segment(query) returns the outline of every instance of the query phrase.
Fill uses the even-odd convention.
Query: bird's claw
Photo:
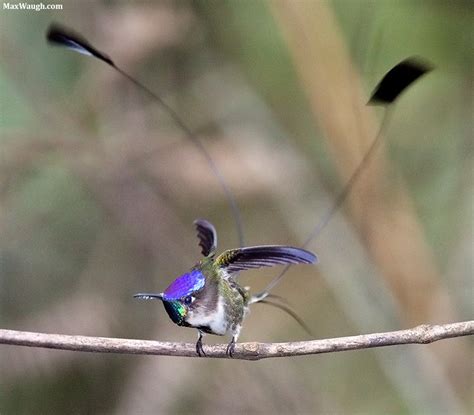
[[[235,349],[235,338],[233,337],[231,341],[227,346],[226,351],[226,356],[233,358],[233,356]]]
[[[203,349],[202,340],[202,338],[200,337],[197,342],[196,345],[196,352],[199,357],[207,356]]]

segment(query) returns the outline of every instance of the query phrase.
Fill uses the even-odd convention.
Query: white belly
[[[186,319],[187,322],[193,326],[197,327],[201,326],[205,326],[209,327],[213,334],[220,335],[224,335],[228,332],[229,326],[228,322],[226,320],[225,315],[224,302],[223,298],[219,298],[217,305],[217,310],[211,314],[207,315],[199,312],[199,310],[194,311],[190,311]]]

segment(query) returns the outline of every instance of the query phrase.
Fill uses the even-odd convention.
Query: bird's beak
[[[172,301],[164,300],[163,293],[138,293],[133,296],[136,298],[146,300],[153,300],[158,299],[162,301],[164,305],[165,309],[172,321],[176,324],[181,326],[187,324],[184,320],[187,313],[186,308],[182,305],[180,301]]]
[[[137,293],[132,297],[144,300],[151,300],[158,299],[163,301],[163,293]]]

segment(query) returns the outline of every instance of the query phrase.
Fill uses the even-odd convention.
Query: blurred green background
[[[64,1],[62,11],[0,11],[0,324],[1,328],[56,333],[195,342],[196,332],[174,326],[159,303],[134,301],[132,294],[141,291],[162,291],[174,278],[189,269],[200,256],[192,221],[201,216],[217,225],[220,250],[238,245],[235,226],[225,197],[203,157],[162,110],[122,77],[100,62],[45,44],[45,33],[50,22],[59,22],[76,29],[125,69],[162,96],[199,135],[239,202],[247,244],[301,244],[335,198],[364,152],[383,114],[363,105],[382,75],[404,58],[419,54],[437,68],[402,95],[385,132],[385,143],[343,210],[309,247],[321,257],[317,267],[293,267],[274,292],[285,297],[314,331],[316,339],[408,328],[417,324],[453,322],[472,318],[473,176],[473,3],[468,1],[287,1]],[[423,414],[472,413],[472,340],[466,337],[425,346],[408,346],[256,362],[87,354],[0,345],[0,414],[254,414]],[[240,341],[274,342],[311,339],[281,311],[256,305],[244,326]],[[278,270],[248,272],[240,278],[254,290],[264,287]],[[207,335],[206,342],[215,343],[228,340]]]

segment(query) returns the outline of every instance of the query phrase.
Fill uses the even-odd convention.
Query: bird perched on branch
[[[300,318],[286,305],[272,302],[271,298],[279,298],[269,293],[282,279],[291,264],[300,263],[316,263],[317,257],[306,250],[287,246],[258,246],[229,250],[215,257],[217,239],[214,227],[206,220],[196,220],[196,225],[204,258],[187,273],[179,277],[162,293],[136,294],[137,299],[161,299],[171,319],[178,325],[197,328],[200,332],[195,351],[201,356],[204,352],[202,346],[202,333],[210,333],[219,335],[232,334],[232,339],[226,351],[231,357],[245,316],[251,303],[270,304],[283,310],[293,317],[307,330]],[[162,107],[195,145],[205,158],[225,193],[234,218],[239,236],[240,245],[243,245],[243,235],[239,209],[233,195],[209,154],[198,138],[175,111],[158,95],[122,69],[105,53],[96,48],[81,36],[68,28],[53,24],[47,31],[48,42],[97,59],[107,64],[131,82]],[[375,89],[368,103],[391,108],[405,89],[432,69],[432,65],[420,57],[412,57],[404,60],[387,72]],[[387,110],[382,121],[379,131],[349,179],[333,203],[313,229],[303,245],[305,247],[318,236],[341,207],[372,156],[383,136],[383,132],[391,111]],[[274,266],[281,264],[288,264],[283,271],[273,279],[263,291],[251,296],[248,289],[239,285],[236,280],[236,275],[239,271],[254,268]]]
[[[269,302],[260,296],[251,296],[247,287],[243,287],[237,282],[236,277],[240,271],[257,268],[286,264],[312,264],[317,262],[317,257],[309,251],[289,246],[267,245],[240,248],[228,250],[216,257],[217,235],[214,226],[208,221],[202,219],[194,221],[197,231],[200,245],[204,258],[200,261],[188,272],[175,279],[163,293],[138,293],[133,297],[143,299],[158,299],[162,301],[167,312],[172,321],[180,326],[196,328],[200,332],[196,346],[196,353],[200,356],[205,355],[202,344],[203,333],[218,335],[231,335],[232,339],[228,345],[226,352],[231,358],[234,351],[235,343],[239,336],[244,318],[248,312],[250,304],[260,302]],[[273,304],[286,311],[299,321],[292,311],[285,306]]]

